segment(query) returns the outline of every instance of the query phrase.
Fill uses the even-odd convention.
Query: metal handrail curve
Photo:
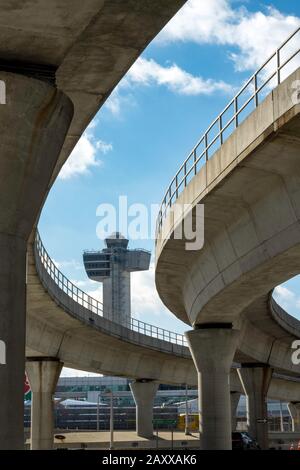
[[[259,104],[259,94],[268,84],[271,89],[278,85],[282,82],[282,69],[292,61],[300,53],[300,48],[297,49],[287,57],[283,58],[281,54],[284,47],[291,44],[291,42],[300,32],[300,27],[298,27],[247,81],[235,96],[211,124],[192,150],[171,181],[164,195],[158,214],[156,228],[156,238],[158,238],[162,226],[163,220],[169,209],[178,198],[180,194],[191,180],[231,134],[245,119],[250,113],[248,106],[253,102],[256,109]],[[271,72],[265,79],[261,80],[259,75],[262,71],[269,72],[266,67],[271,68]],[[245,101],[240,104],[239,99],[246,95]],[[226,114],[230,114],[230,109],[234,113],[228,117],[225,123]],[[275,78],[275,85],[270,82]],[[247,112],[242,117],[241,112]]]
[[[95,314],[103,317],[103,305],[101,302],[87,294],[68,279],[58,268],[49,255],[43,244],[38,231],[37,230],[34,245],[34,252],[40,263],[59,289],[61,290],[75,302],[84,307],[91,312]],[[157,339],[184,347],[187,347],[185,336],[144,322],[135,318],[131,318],[129,325],[121,325],[135,332]],[[117,324],[115,316],[110,315],[109,317],[105,316],[105,318]]]

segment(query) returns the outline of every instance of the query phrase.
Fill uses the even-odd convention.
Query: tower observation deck
[[[103,316],[126,326],[130,325],[131,313],[130,272],[149,270],[151,252],[141,249],[128,250],[128,245],[129,241],[117,231],[104,240],[106,247],[100,251],[85,251],[83,255],[83,259],[86,272],[90,279],[103,283]]]

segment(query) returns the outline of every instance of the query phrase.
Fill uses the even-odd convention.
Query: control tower
[[[103,316],[128,327],[130,326],[131,316],[130,279],[130,273],[138,271],[148,270],[151,256],[151,252],[141,249],[129,250],[128,245],[129,241],[118,232],[105,239],[106,248],[100,251],[85,251],[83,255],[84,264],[88,277],[93,280],[103,283]]]

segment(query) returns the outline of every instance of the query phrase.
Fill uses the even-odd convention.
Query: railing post
[[[207,163],[208,159],[208,139],[207,132],[206,132],[204,137],[205,153],[205,160]]]
[[[257,82],[257,75],[255,72],[254,77],[254,93],[255,103],[255,107],[259,106],[258,105],[258,95],[257,91],[258,87]]]
[[[234,112],[235,128],[239,127],[238,126],[238,98],[237,95],[234,99]]]
[[[220,140],[220,145],[224,144],[223,143],[223,134],[222,130],[223,132],[222,117],[222,113],[219,117],[219,124]]]
[[[198,174],[197,173],[197,163],[196,165],[197,159],[197,153],[195,148],[193,153],[194,159],[194,175]]]
[[[281,84],[280,83],[280,49],[279,47],[276,51],[276,55],[277,71],[277,85]]]

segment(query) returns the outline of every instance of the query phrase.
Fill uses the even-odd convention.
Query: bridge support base
[[[1,131],[0,150],[0,172],[1,178],[0,201],[0,354],[0,432],[0,449],[8,449],[15,450],[24,448],[24,411],[23,398],[25,363],[26,277],[26,247],[49,187],[50,180],[73,115],[73,106],[69,98],[49,83],[20,74],[0,71],[1,98],[0,109],[0,127]]]
[[[247,403],[247,415],[248,431],[251,437],[255,438],[262,449],[268,449],[268,424],[267,395],[271,380],[273,371],[269,366],[261,364],[246,364],[248,363],[242,365],[242,369],[238,369],[238,373],[245,392]]]
[[[232,414],[231,419],[232,431],[235,431],[237,426],[237,409],[239,402],[241,394],[240,392],[233,391],[232,390],[230,394],[231,402],[231,412]]]
[[[25,361],[25,315],[26,295],[25,284],[26,262],[26,242],[20,238],[0,233],[0,337],[1,343],[0,374],[0,424],[0,450],[24,449],[24,383]]]
[[[150,439],[153,437],[153,410],[154,400],[159,384],[152,381],[148,381],[136,381],[131,383],[130,387],[136,406],[136,431],[138,436]]]
[[[29,358],[26,363],[26,369],[32,393],[31,418],[31,450],[41,450],[52,449],[54,437],[53,433],[54,427],[54,418],[53,397],[62,367],[62,363],[55,359],[44,358]]]
[[[231,418],[230,381],[230,370],[238,342],[239,332],[230,327],[222,327],[214,326],[198,329],[185,333],[198,374],[199,398],[199,415],[200,445],[201,449],[205,450],[232,449],[231,430]]]
[[[288,403],[288,408],[292,421],[292,431],[295,432],[300,432],[300,402],[292,402]]]

